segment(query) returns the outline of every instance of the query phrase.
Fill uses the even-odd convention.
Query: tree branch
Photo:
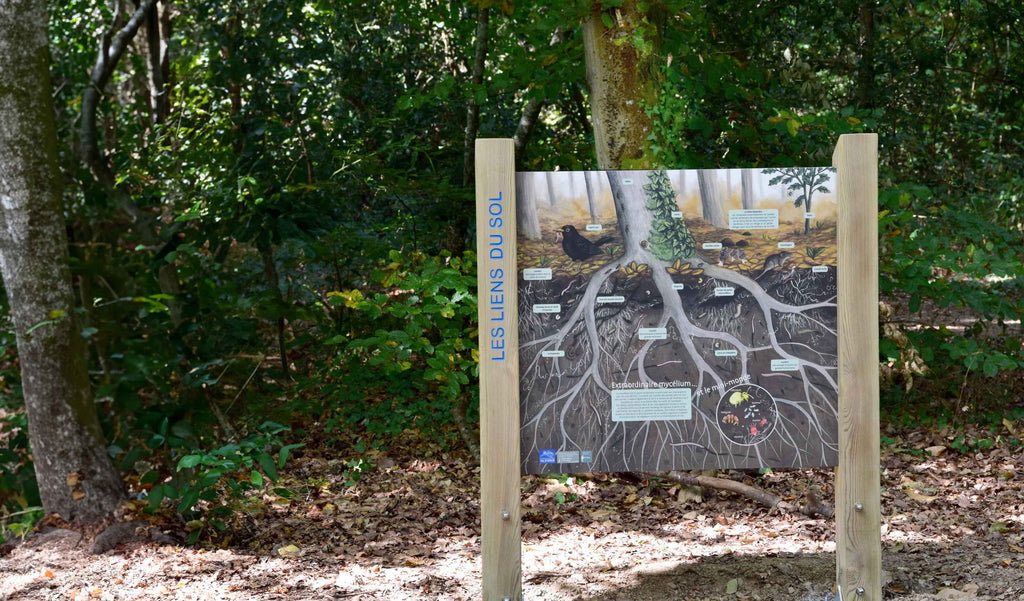
[[[114,202],[120,211],[130,218],[132,230],[145,245],[153,247],[163,244],[158,232],[156,219],[139,208],[129,193],[117,186],[116,176],[107,156],[100,151],[98,140],[97,115],[101,95],[129,44],[155,7],[158,0],[143,0],[128,20],[126,24],[114,33],[121,11],[121,3],[117,3],[112,27],[101,36],[96,62],[90,75],[90,82],[83,91],[79,137],[79,152],[82,160],[96,181]],[[166,263],[159,268],[158,279],[162,293],[175,295],[181,293],[174,263]],[[177,325],[181,322],[180,309],[175,301],[168,302],[172,321]],[[178,243],[173,237],[162,252],[169,252],[169,247]]]
[[[147,13],[156,0],[143,0],[125,25],[115,34],[111,35],[112,30],[102,35],[96,61],[90,76],[90,82],[83,92],[79,134],[80,152],[82,159],[98,183],[112,196],[121,210],[130,218],[137,233],[146,245],[153,245],[159,242],[155,229],[143,213],[127,194],[117,191],[116,180],[113,170],[100,150],[98,144],[97,121],[98,106],[103,89],[109,81],[130,40],[134,37],[145,21]],[[149,227],[137,227],[146,223]]]
[[[670,471],[662,473],[640,472],[646,476],[652,478],[664,478],[681,484],[728,491],[741,495],[756,501],[772,509],[776,508],[791,513],[798,513],[811,517],[820,515],[826,518],[831,518],[835,515],[833,509],[826,503],[818,498],[816,494],[809,489],[805,490],[804,496],[807,502],[802,505],[793,504],[785,501],[779,497],[762,489],[729,479],[707,476],[695,476],[681,471]]]

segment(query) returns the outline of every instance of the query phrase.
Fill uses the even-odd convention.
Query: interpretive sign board
[[[520,473],[837,465],[835,497],[838,599],[881,600],[878,384],[877,136],[871,134],[842,135],[833,154],[833,168],[682,172],[663,171],[520,175],[517,187],[512,139],[476,141],[476,183],[480,374],[482,598],[486,601],[522,601]]]
[[[517,173],[516,178],[518,252],[521,472],[552,473],[828,466],[838,463],[836,173],[833,167],[781,169]]]

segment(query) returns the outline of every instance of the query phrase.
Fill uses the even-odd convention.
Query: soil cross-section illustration
[[[520,395],[522,472],[535,473],[824,466],[837,464],[837,361],[836,186],[834,169],[824,167],[732,170],[520,173],[516,174],[520,337]]]

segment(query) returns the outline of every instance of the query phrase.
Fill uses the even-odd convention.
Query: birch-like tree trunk
[[[707,222],[711,223],[717,227],[725,227],[726,223],[725,219],[718,187],[718,182],[713,171],[698,170],[698,182],[703,218]]]
[[[522,191],[516,203],[517,215],[518,234],[534,241],[541,240],[538,211],[536,204],[537,193],[536,188],[536,174],[528,173],[516,173],[516,185],[518,190]]]
[[[743,169],[741,172],[741,198],[742,208],[746,210],[755,209],[754,193],[753,186],[753,173],[751,169]]]
[[[46,3],[42,0],[11,0],[0,2],[0,267],[14,323],[36,475],[44,510],[75,522],[97,522],[112,512],[125,497],[121,479],[107,454],[89,382],[84,345],[75,318],[61,197],[56,130],[51,100]]]
[[[588,205],[588,209],[592,223],[598,223],[598,218],[596,206],[596,196],[599,190],[599,186],[594,181],[598,174],[587,170],[584,174],[584,179],[586,187]]]
[[[556,192],[555,190],[553,174],[549,172],[545,177],[549,203],[552,207],[556,205],[557,201]]]

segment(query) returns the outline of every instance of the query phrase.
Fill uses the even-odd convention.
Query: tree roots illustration
[[[836,462],[837,341],[835,268],[781,267],[764,271],[758,264],[718,266],[716,257],[701,255],[681,218],[668,224],[650,198],[658,193],[658,172],[633,174],[634,184],[625,186],[621,172],[607,174],[616,206],[623,251],[590,274],[553,272],[551,280],[519,282],[522,465],[525,472],[664,470],[828,465]],[[687,389],[691,398],[689,419],[613,420],[612,391]],[[541,460],[541,450],[568,452],[570,466]],[[535,312],[536,305],[558,306],[558,312]]]

